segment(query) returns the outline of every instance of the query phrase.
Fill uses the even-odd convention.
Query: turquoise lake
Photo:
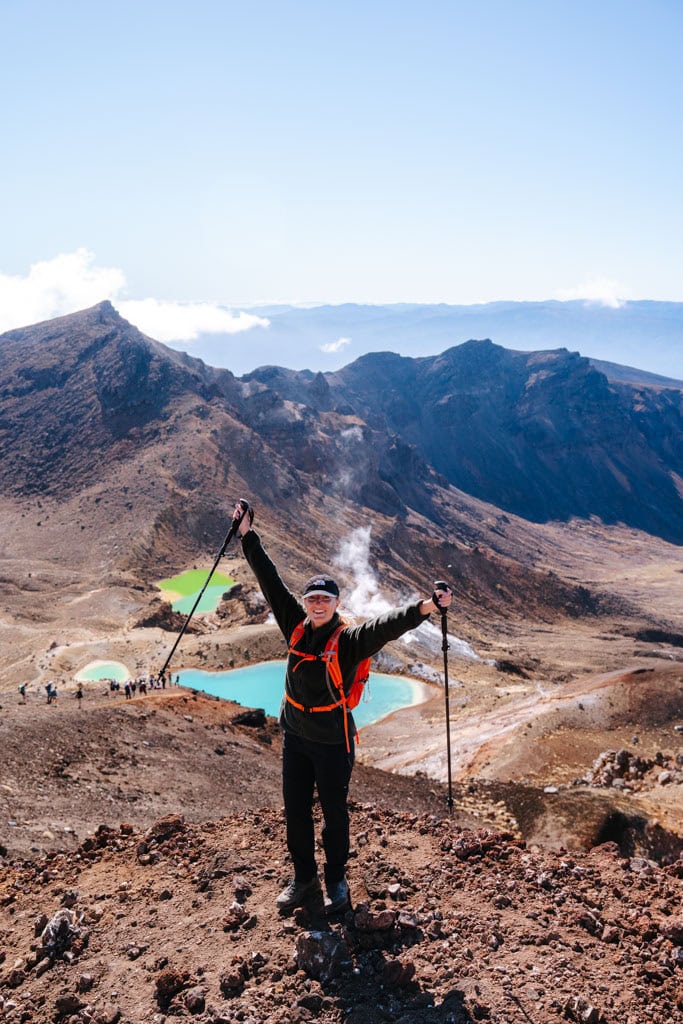
[[[284,684],[285,661],[275,661],[222,672],[210,672],[193,669],[181,670],[177,673],[183,686],[236,702],[246,707],[264,709],[267,715],[278,717]],[[370,724],[401,708],[410,706],[419,702],[422,691],[418,683],[402,677],[372,673],[363,698],[353,714],[357,726],[362,727]]]
[[[120,682],[124,682],[131,677],[125,665],[119,662],[106,662],[98,660],[91,663],[77,673],[75,678],[80,681],[100,681],[106,679],[112,679]]]

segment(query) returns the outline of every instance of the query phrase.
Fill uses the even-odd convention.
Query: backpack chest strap
[[[344,715],[344,732],[347,752],[350,752],[347,701],[338,655],[338,649],[339,637],[344,627],[343,622],[336,628],[328,640],[323,651],[318,654],[299,651],[296,646],[304,635],[305,619],[295,627],[291,635],[288,654],[297,656],[299,660],[292,668],[292,674],[296,671],[304,661],[321,661],[325,664],[327,677],[331,678],[339,694],[339,698],[336,702],[322,706],[307,706],[295,700],[287,691],[285,686],[285,699],[293,706],[305,714],[321,712],[330,712],[342,706]]]
[[[338,626],[328,640],[323,651],[317,654],[298,650],[296,645],[300,642],[304,634],[304,622],[297,625],[292,632],[288,654],[295,655],[299,660],[292,667],[293,674],[303,662],[314,661],[323,661],[336,687],[343,692],[343,681],[338,659],[338,646],[339,636],[344,627],[343,623]]]

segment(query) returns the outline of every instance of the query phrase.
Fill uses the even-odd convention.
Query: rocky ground
[[[593,1024],[665,1024],[683,1020],[683,859],[670,856],[666,866],[607,842],[589,852],[526,845],[516,828],[504,830],[505,802],[483,784],[455,784],[452,813],[443,787],[422,775],[409,778],[358,765],[352,783],[352,911],[327,922],[318,904],[281,918],[273,901],[288,876],[279,788],[279,737],[273,722],[249,718],[239,725],[240,708],[175,689],[130,701],[91,693],[80,708],[73,697],[60,697],[57,706],[3,698],[2,858],[0,873],[0,1004],[6,1021],[148,1024],[185,1016],[204,1023],[280,1024],[309,1021],[369,1024],[382,1021],[521,1024],[572,1021]]]
[[[183,1016],[211,1024],[286,1024],[309,1021],[370,1024],[381,1021],[520,1024],[571,1021],[598,1024],[672,1024],[683,1019],[683,919],[680,896],[683,861],[665,870],[642,858],[622,858],[613,843],[580,857],[530,851],[506,833],[464,829],[445,813],[392,811],[369,804],[353,805],[354,847],[349,873],[354,909],[326,922],[319,906],[309,906],[284,919],[274,911],[274,898],[288,874],[282,855],[281,813],[271,807],[196,825],[170,814],[142,832],[127,823],[103,824],[69,854],[49,854],[34,862],[16,861],[5,867],[1,886],[2,972],[0,1002],[7,1022],[161,1022]]]
[[[0,790],[0,843],[6,857],[40,856],[50,849],[72,851],[104,821],[127,821],[142,830],[158,817],[181,810],[189,820],[203,821],[260,807],[278,808],[281,804],[280,735],[275,721],[232,704],[174,687],[128,701],[120,694],[110,696],[102,686],[87,691],[80,707],[72,692],[65,692],[50,706],[43,697],[31,693],[24,705],[17,694],[5,695],[0,706],[0,742],[4,756]],[[443,801],[441,786],[428,780],[400,777],[358,764],[354,774],[354,794],[360,800],[373,800],[382,806],[437,810]]]
[[[651,791],[657,786],[680,785],[683,781],[683,753],[679,753],[674,756],[660,752],[652,759],[623,748],[617,751],[605,751],[597,758],[591,770],[577,782],[601,788],[614,788],[624,790]],[[683,727],[677,726],[675,731],[682,731]]]

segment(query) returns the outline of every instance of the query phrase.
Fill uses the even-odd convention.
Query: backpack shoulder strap
[[[297,650],[297,646],[304,633],[305,619],[294,628],[291,636],[288,653],[298,656],[299,660],[292,670],[294,673],[304,661],[311,661],[320,660],[324,662],[333,681],[343,698],[343,679],[339,662],[338,653],[339,637],[346,624],[342,619],[328,639],[322,654],[317,655]]]
[[[323,656],[325,660],[329,674],[344,700],[343,680],[338,653],[339,637],[346,624],[342,621],[329,638],[325,648]]]
[[[339,638],[341,633],[345,627],[346,624],[341,621],[329,638],[325,647],[325,654],[330,653],[337,657]]]
[[[303,620],[296,625],[291,635],[289,645],[289,651],[293,650],[301,639],[304,632],[304,626],[305,620]]]

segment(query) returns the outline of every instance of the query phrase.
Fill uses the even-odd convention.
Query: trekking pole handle
[[[247,499],[241,498],[236,503],[231,526],[229,533],[223,548],[224,551],[229,542],[235,535],[238,531],[238,529],[244,518],[248,514],[251,524],[253,521],[254,513]],[[242,511],[238,514],[238,506]]]
[[[253,512],[249,503],[246,499],[240,498],[236,504],[236,513],[237,511],[237,505],[241,506],[242,512],[238,518],[235,512],[236,525],[239,525],[246,514],[251,513],[253,519]]]
[[[448,583],[442,580],[438,580],[434,582],[434,591],[431,599],[444,617],[447,613],[447,609],[441,606],[436,592],[440,590],[443,591],[450,591],[451,589]]]

